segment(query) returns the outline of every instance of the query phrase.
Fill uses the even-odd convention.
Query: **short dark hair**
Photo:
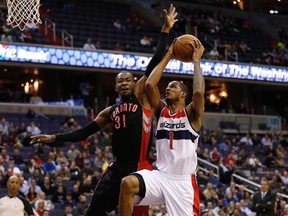
[[[177,81],[182,91],[186,92],[188,94],[189,93],[188,88],[183,82],[184,81]]]

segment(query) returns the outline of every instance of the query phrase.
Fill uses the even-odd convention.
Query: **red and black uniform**
[[[138,101],[134,94],[129,99],[111,107],[110,114],[110,120],[113,125],[112,146],[113,155],[115,156],[116,160],[103,174],[98,184],[95,189],[90,205],[86,213],[88,215],[105,215],[105,211],[109,212],[116,208],[118,204],[121,182],[122,178],[130,174],[131,173],[141,169],[152,169],[151,165],[146,161],[149,150],[149,143],[152,121],[152,114],[151,110],[145,109]]]

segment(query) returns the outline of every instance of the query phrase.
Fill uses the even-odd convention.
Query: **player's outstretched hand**
[[[30,143],[31,144],[42,142],[47,143],[55,141],[55,135],[46,135],[43,134],[39,135],[31,136],[32,140]]]
[[[171,4],[169,10],[168,8],[168,13],[165,8],[163,11],[163,15],[165,20],[165,25],[164,23],[163,30],[161,31],[165,31],[169,33],[172,28],[174,24],[174,23],[178,21],[178,19],[176,19],[177,15],[176,8],[172,5],[174,4]]]
[[[192,58],[193,62],[195,63],[199,63],[203,54],[205,49],[202,44],[199,40],[195,40],[193,44],[194,48],[194,52]]]

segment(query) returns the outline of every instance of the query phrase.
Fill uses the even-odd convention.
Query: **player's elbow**
[[[145,84],[145,89],[146,93],[151,94],[153,93],[155,86],[151,81],[147,80]]]
[[[200,89],[198,90],[194,90],[193,93],[193,101],[198,100],[203,100],[204,98],[204,92],[205,94],[204,90]]]

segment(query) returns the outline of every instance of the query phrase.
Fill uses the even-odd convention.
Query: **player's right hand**
[[[41,135],[37,135],[31,136],[32,140],[30,143],[31,144],[42,142],[47,143],[55,141],[56,138],[55,135],[49,135],[39,134]]]

